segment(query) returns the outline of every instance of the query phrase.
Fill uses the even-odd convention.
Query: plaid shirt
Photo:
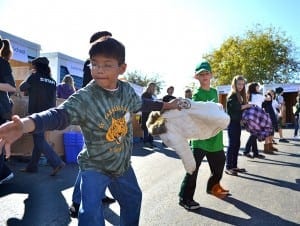
[[[273,131],[272,123],[269,114],[267,113],[261,108],[257,106],[253,106],[253,107],[247,109],[243,111],[242,117],[242,121],[241,121],[246,130],[246,131],[250,132],[251,135],[255,135],[259,141],[263,141],[267,137],[271,135]]]

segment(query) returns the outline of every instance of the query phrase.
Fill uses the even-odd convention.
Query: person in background
[[[66,99],[76,91],[75,87],[74,86],[74,81],[73,77],[69,74],[68,74],[66,75],[65,75],[62,81],[57,87],[57,97],[60,98]]]
[[[243,110],[251,107],[251,104],[247,104],[245,86],[246,81],[244,77],[238,75],[233,78],[231,85],[231,90],[227,97],[227,112],[230,117],[230,122],[228,128],[228,141],[229,143],[227,151],[226,160],[226,168],[225,172],[229,175],[237,176],[239,172],[242,173],[247,171],[243,168],[238,168],[237,163],[238,165],[238,155],[241,143],[240,139],[241,133],[241,124],[242,112]]]
[[[186,89],[185,92],[185,98],[190,99],[192,99],[192,94],[193,96],[192,91],[191,89]]]
[[[123,44],[112,38],[93,43],[89,51],[93,80],[86,87],[79,90],[57,107],[21,119],[17,116],[13,116],[12,121],[0,126],[0,139],[4,142],[0,144],[6,146],[6,154],[10,156],[10,145],[24,134],[29,132],[38,133],[47,130],[63,129],[72,124],[80,126],[84,136],[85,144],[83,149],[78,156],[81,179],[80,189],[81,193],[81,200],[78,221],[78,226],[88,226],[105,225],[102,200],[107,186],[118,201],[120,206],[120,225],[138,226],[140,214],[142,195],[138,182],[131,164],[132,144],[132,125],[129,114],[139,111],[142,107],[157,110],[178,109],[178,101],[174,99],[172,103],[145,101],[145,105],[129,83],[118,80],[118,76],[126,71],[125,54],[125,48]]]
[[[223,141],[223,131],[221,131],[216,135],[208,139],[204,140],[190,140],[190,143],[193,154],[196,161],[196,168],[193,174],[186,174],[182,182],[181,187],[179,194],[179,205],[183,207],[188,210],[194,210],[200,208],[200,204],[194,200],[194,195],[196,187],[197,179],[199,168],[201,164],[204,157],[206,157],[210,168],[211,174],[208,180],[206,188],[206,192],[216,196],[222,198],[229,195],[229,190],[224,189],[220,184],[223,173],[225,161],[225,157]],[[197,91],[193,96],[193,101],[212,101],[218,104],[218,97],[217,90],[210,86],[210,82],[212,78],[212,74],[211,67],[208,61],[202,60],[196,65],[194,78],[199,81],[200,86]]]
[[[280,109],[280,104],[277,102],[276,97],[276,93],[275,91],[271,89],[272,90],[269,90],[270,95],[271,93],[272,100],[272,104],[273,110],[275,114],[276,118],[276,126],[274,127],[274,131],[277,132],[278,132],[278,117],[280,116],[278,116]],[[272,140],[272,144],[276,145],[277,144],[275,140],[274,141],[274,137]]]
[[[69,208],[69,213],[71,217],[76,218],[78,217],[78,213],[81,200],[80,188],[80,184],[81,178],[79,171],[77,177],[78,178],[76,178],[73,191],[72,198],[72,203]],[[85,61],[83,71],[83,81],[82,88],[83,88],[93,79],[91,74],[90,63],[90,59],[89,59]],[[106,31],[98,31],[93,34],[90,38],[90,39],[89,43],[91,44],[98,40],[98,39],[111,37],[112,35],[110,32]],[[116,200],[106,195],[102,198],[102,203],[105,204],[111,204],[115,202]]]
[[[56,84],[55,80],[51,77],[51,73],[49,65],[49,60],[45,57],[38,57],[31,61],[32,67],[32,72],[20,85],[20,91],[26,91],[29,96],[28,109],[28,113],[31,114],[36,113],[52,108],[56,106]],[[32,135],[34,145],[30,162],[24,169],[21,169],[21,171],[29,173],[34,173],[38,171],[38,163],[42,152],[53,169],[50,175],[55,176],[65,165],[65,164],[45,139],[45,132],[40,132]]]
[[[152,111],[142,111],[141,118],[141,127],[143,130],[143,135],[144,133],[143,140],[145,146],[150,148],[154,148],[153,140],[153,136],[148,132],[148,127],[147,129],[146,123],[151,112]],[[145,92],[143,92],[141,97],[142,99],[152,100],[156,99],[154,97],[156,86],[157,85],[153,82],[149,82],[146,88]]]
[[[174,91],[174,87],[172,86],[171,86],[167,88],[167,95],[164,96],[162,100],[162,101],[167,102],[171,101],[172,100],[177,98],[174,96],[173,95]]]
[[[298,133],[299,128],[299,124],[300,118],[299,120],[300,108],[300,92],[296,98],[296,103],[294,107],[295,108],[294,113],[295,120],[294,133],[294,138],[299,138]]]
[[[264,99],[263,95],[260,92],[260,87],[258,83],[254,82],[253,82],[248,85],[247,96],[249,105],[250,104],[257,106],[261,108],[263,103]],[[260,154],[259,153],[257,143],[257,136],[250,134],[250,135],[246,143],[245,149],[243,155],[250,158],[265,158],[265,156]],[[253,153],[253,155],[252,157],[250,153],[251,149]]]
[[[10,99],[9,94],[15,92],[16,88],[15,81],[12,74],[12,70],[9,61],[12,57],[13,51],[11,47],[10,42],[7,38],[2,40],[0,36],[0,125],[11,119],[12,113],[12,103]],[[14,176],[14,174],[10,168],[6,165],[5,161],[5,157],[9,157],[4,155],[4,148],[0,148],[0,184],[4,183],[3,182],[11,180]]]
[[[278,126],[279,142],[285,143],[289,143],[289,141],[283,137],[283,128],[285,123],[286,111],[285,101],[283,96],[284,90],[282,87],[279,87],[275,89],[276,95],[276,101],[277,101],[279,105],[278,114]]]
[[[265,99],[263,103],[262,104],[262,108],[269,114],[272,124],[273,130],[271,135],[265,139],[264,149],[264,153],[271,154],[273,154],[273,151],[278,151],[278,149],[273,146],[273,139],[275,131],[278,131],[278,125],[276,115],[274,111],[273,105],[272,90],[268,90],[265,95]]]
[[[85,87],[92,79],[91,71],[89,66],[90,64],[90,59],[87,59],[84,64],[83,73],[83,82],[82,87]],[[91,44],[97,40],[101,38],[103,38],[112,37],[112,33],[107,31],[97,31],[99,32],[95,32],[90,38],[90,39],[89,43]]]

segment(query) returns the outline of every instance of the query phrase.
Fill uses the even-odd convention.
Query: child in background
[[[74,81],[73,77],[69,74],[68,74],[66,75],[65,75],[62,81],[57,87],[57,97],[60,98],[66,99],[76,91],[75,87],[74,86]]]
[[[249,103],[258,107],[262,108],[262,104],[264,101],[264,97],[260,91],[260,86],[258,83],[254,82],[253,82],[249,84],[247,92],[248,103]],[[257,143],[257,136],[256,136],[252,134],[251,133],[246,143],[245,150],[243,154],[248,157],[253,158],[265,158],[265,156],[260,154],[259,153]],[[250,153],[251,149],[253,153],[253,155],[252,157]]]
[[[223,148],[223,133],[221,130],[217,135],[211,138],[204,140],[191,140],[190,143],[196,162],[196,168],[192,175],[186,173],[182,183],[179,195],[179,205],[183,206],[186,210],[192,210],[199,209],[200,205],[198,202],[194,201],[193,197],[195,192],[198,173],[199,168],[204,157],[206,157],[211,171],[211,175],[207,183],[206,190],[208,194],[212,194],[219,197],[224,197],[229,194],[229,190],[227,190],[221,187],[220,182],[223,173],[225,161],[225,156]],[[196,66],[194,78],[199,81],[200,85],[197,91],[192,98],[195,101],[212,101],[218,103],[218,97],[217,90],[210,86],[210,82],[212,78],[211,66],[205,59]]]
[[[229,175],[237,176],[239,172],[246,172],[245,168],[237,168],[238,155],[240,147],[241,125],[242,111],[247,108],[251,107],[251,105],[247,104],[245,86],[246,82],[243,76],[235,76],[232,81],[231,90],[227,97],[227,112],[230,117],[230,122],[228,128],[228,139],[229,143],[227,151],[226,162],[226,168],[225,172]]]

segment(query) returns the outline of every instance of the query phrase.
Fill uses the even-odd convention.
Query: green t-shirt
[[[132,152],[132,137],[133,135],[131,117],[131,113],[140,110],[142,103],[141,98],[137,95],[132,87],[128,83],[119,81],[117,91],[109,91],[100,87],[94,82],[84,88],[81,89],[64,102],[60,107],[67,110],[71,124],[80,125],[84,138],[85,144],[78,157],[79,166],[81,170],[95,170],[109,175],[116,176],[122,175],[130,166],[130,160]]]
[[[209,152],[216,152],[222,150],[223,150],[224,146],[223,145],[223,133],[221,130],[217,135],[208,139],[202,140],[191,140],[191,147],[194,148],[199,148]],[[195,101],[203,101],[205,102],[210,101],[218,103],[218,94],[216,89],[212,88],[209,89],[211,90],[205,90],[201,88],[199,88],[195,94],[194,94],[192,99]]]

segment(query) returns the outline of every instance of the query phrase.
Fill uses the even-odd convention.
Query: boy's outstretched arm
[[[1,151],[4,145],[7,159],[10,155],[10,150],[11,144],[21,137],[25,133],[33,132],[38,133],[43,132],[47,130],[54,130],[56,129],[61,130],[67,127],[70,123],[67,112],[63,109],[54,108],[38,113],[36,113],[24,118],[20,118],[19,116],[15,115],[13,116],[11,121],[5,123],[0,126],[0,149]]]
[[[7,122],[0,126],[0,148],[2,151],[2,147],[5,146],[5,152],[7,159],[11,154],[10,150],[11,144],[21,137],[24,133],[32,132],[35,128],[35,125],[33,121],[29,118],[22,118],[22,120],[19,116],[15,115],[12,117],[12,121]]]
[[[165,102],[149,99],[143,99],[142,105],[141,109],[138,110],[146,112],[156,111],[167,110],[176,109],[180,110],[178,103],[180,99],[174,99],[169,102]]]

